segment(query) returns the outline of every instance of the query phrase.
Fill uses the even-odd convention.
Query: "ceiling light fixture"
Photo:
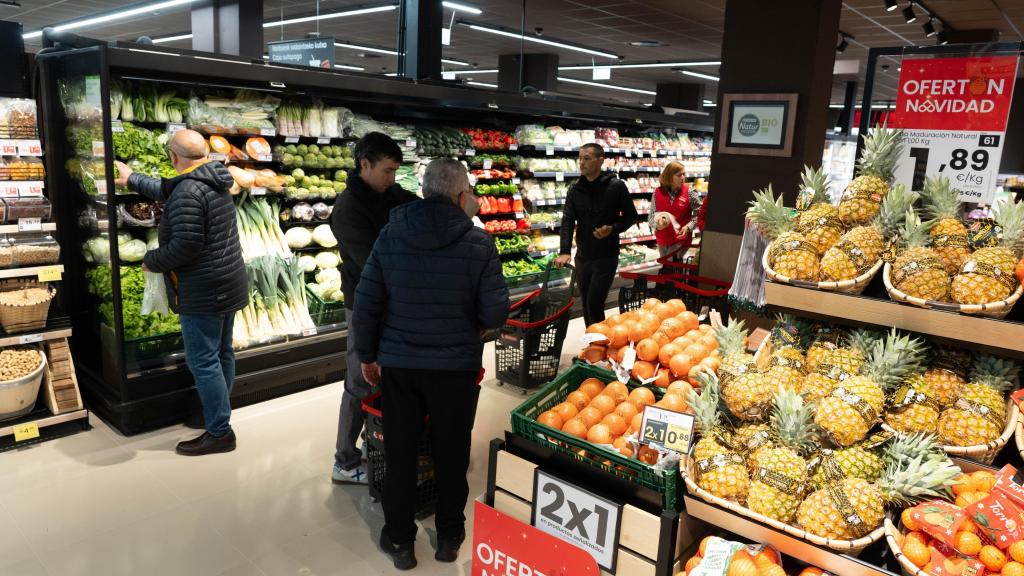
[[[838,44],[836,48],[836,52],[841,54],[848,48],[849,44],[845,36],[841,36]]]
[[[478,15],[482,14],[482,10],[473,6],[456,2],[446,1],[441,2],[444,7],[450,8],[456,11],[461,11],[473,14]]]
[[[484,74],[496,74],[500,71],[497,69],[485,69],[481,70],[470,70],[450,71],[446,71],[446,73],[454,75]]]
[[[927,22],[924,23],[922,27],[925,33],[926,37],[932,37],[937,35],[937,32],[934,26],[932,18],[929,18]]]
[[[562,82],[585,85],[615,90],[651,95],[656,95],[657,93],[653,91],[639,89],[621,86],[606,84],[563,77],[558,77],[557,81]]]
[[[391,55],[399,55],[397,51],[367,46],[352,44],[335,42],[336,47],[360,51],[386,54]]]
[[[937,33],[937,43],[940,45],[948,45],[949,41],[944,30]]]
[[[348,65],[340,64],[335,64],[333,68],[347,70],[361,71],[365,71],[364,67]]]
[[[896,0],[885,0],[885,8],[887,12],[891,12],[897,9],[898,5]]]
[[[613,53],[590,48],[582,46],[519,33],[495,26],[477,24],[472,22],[460,20],[458,23],[471,29],[475,30],[522,40],[529,42],[551,46],[613,59],[621,59],[619,55]]]
[[[108,22],[132,17],[159,10],[190,4],[194,0],[166,0],[136,7],[130,9],[107,13],[102,15],[68,23],[53,26],[54,30],[59,32],[78,29]],[[25,40],[42,37],[42,30],[22,34]]]
[[[461,60],[446,59],[442,58],[441,62],[443,63],[460,66],[469,66],[472,65],[468,62],[460,61]]]
[[[325,13],[314,15],[282,20],[268,21],[263,23],[263,27],[267,28],[307,22],[368,14],[395,10],[399,7],[395,4],[388,4],[386,5],[335,12]]]
[[[719,77],[707,74],[700,73],[687,70],[683,70],[679,72],[683,73],[682,74],[694,77],[711,80],[716,82],[720,80]]]
[[[907,7],[903,9],[902,13],[907,24],[910,24],[916,21],[917,17],[915,12],[913,8],[914,3],[910,2]]]
[[[187,34],[183,34],[153,39],[152,40],[153,44],[157,44],[176,41],[190,39],[193,37],[193,34],[189,33]]]
[[[716,66],[721,65],[721,61],[696,61],[692,62],[662,62],[644,63],[622,64],[596,65],[583,65],[559,66],[558,70],[590,70],[596,67],[601,67],[617,69],[652,68],[658,68],[667,67],[669,68],[695,66]]]
[[[473,81],[467,81],[466,84],[469,85],[488,88],[494,88],[494,89],[498,88],[498,84],[485,83]]]

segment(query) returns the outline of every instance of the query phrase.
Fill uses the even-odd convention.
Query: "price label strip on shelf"
[[[112,120],[111,123],[111,131],[114,133],[123,133],[124,131],[123,125],[121,120]]]
[[[19,337],[19,344],[28,344],[42,342],[44,338],[42,333],[38,333],[34,334],[24,335]]]
[[[17,220],[18,232],[28,232],[41,231],[42,227],[41,218],[35,217],[37,218],[23,218]]]
[[[0,140],[0,156],[13,156],[17,155],[17,141],[4,139],[5,140]]]
[[[317,144],[319,145],[323,145],[330,144],[331,140],[331,138],[327,137],[321,137],[317,139]]]
[[[260,131],[260,136],[264,136],[275,137],[276,135],[276,129],[274,128],[261,128]]]
[[[493,160],[489,158],[487,158],[483,160],[483,169],[485,170],[489,170],[492,168],[493,164]]]
[[[695,418],[694,414],[675,412],[652,406],[646,406],[642,416],[640,442],[648,445],[673,451],[682,454],[687,454],[694,439],[694,430]]]
[[[21,187],[19,183],[8,182],[4,183],[0,183],[0,197],[9,198],[15,198],[19,197]]]
[[[182,123],[167,123],[167,127],[166,129],[168,136],[172,136],[178,132],[187,128],[186,124]]]
[[[43,282],[59,281],[62,276],[62,268],[58,265],[56,266],[45,266],[38,269],[37,275],[38,281]]]
[[[19,182],[17,196],[20,197],[43,197],[43,181],[26,181],[24,182]]]
[[[19,156],[40,156],[42,153],[41,141],[37,139],[32,139],[30,140],[21,140],[17,141],[17,152]]]
[[[298,136],[287,136],[289,137],[285,137],[284,141],[286,144],[291,143],[291,144],[298,143],[300,139]]]
[[[104,157],[105,153],[105,146],[104,141],[101,140],[97,141],[92,141],[92,157]]]
[[[40,436],[39,428],[36,422],[24,423],[26,424],[15,425],[13,428],[14,437],[16,442],[21,442],[37,438]]]
[[[553,145],[547,145],[546,148],[546,155],[548,156],[552,156],[554,155],[555,149]]]
[[[889,125],[904,130],[904,151],[898,160],[895,181],[913,190],[922,190],[925,177],[945,176],[958,191],[962,202],[991,204],[994,198],[1019,60],[1018,55],[988,55],[929,59],[904,58],[901,67],[896,107]]]

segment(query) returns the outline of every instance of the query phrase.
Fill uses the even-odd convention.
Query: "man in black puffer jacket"
[[[221,163],[208,161],[208,147],[202,135],[190,130],[175,133],[168,147],[171,163],[180,175],[171,179],[158,179],[134,173],[126,164],[115,162],[119,172],[116,182],[153,200],[166,203],[159,229],[159,247],[146,253],[143,262],[143,270],[164,274],[171,308],[180,315],[187,365],[192,373],[202,405],[206,432],[194,440],[178,443],[176,450],[181,455],[199,455],[232,451],[236,446],[236,437],[230,425],[230,391],[233,384],[235,366],[232,337],[234,315],[249,303],[248,282],[237,229],[235,207],[229,191],[234,182],[230,173]]]
[[[463,511],[468,497],[467,469],[469,464],[471,436],[479,390],[477,382],[482,363],[482,333],[503,325],[508,311],[508,292],[493,238],[471,223],[478,206],[464,167],[453,159],[438,159],[428,164],[423,183],[424,200],[396,207],[373,248],[358,285],[351,329],[356,333],[356,347],[365,379],[374,386],[382,380],[386,469],[383,503],[386,521],[379,542],[384,551],[393,557],[395,568],[406,570],[417,565],[414,554],[418,443],[425,417],[429,416],[438,499],[436,506],[437,546],[436,560],[454,562],[465,535]]]

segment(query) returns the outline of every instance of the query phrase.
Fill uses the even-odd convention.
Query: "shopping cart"
[[[621,278],[634,281],[632,285],[621,288],[618,296],[620,313],[639,309],[648,298],[657,298],[661,300],[678,299],[682,300],[688,309],[700,315],[711,309],[716,309],[724,315],[728,315],[728,293],[732,283],[696,275],[697,265],[673,260],[674,252],[657,260],[662,267],[655,273],[623,272],[619,274]],[[690,246],[685,246],[678,250],[686,250]]]
[[[576,280],[575,267],[572,272],[567,290],[553,290],[552,266],[549,262],[542,286],[512,305],[505,325],[501,328],[495,343],[497,378],[499,385],[506,384],[519,389],[523,394],[554,379],[558,372],[562,350],[570,317],[570,311],[575,301],[573,294]],[[561,283],[562,278],[557,278],[555,282]]]

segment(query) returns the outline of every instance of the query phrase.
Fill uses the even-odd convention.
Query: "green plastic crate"
[[[325,301],[307,288],[308,307],[311,318],[316,326],[323,326],[338,323],[345,321],[345,308],[343,302]]]
[[[588,378],[597,378],[607,383],[616,380],[614,373],[609,370],[578,361],[573,366],[541,389],[511,412],[513,433],[561,454],[601,469],[606,472],[660,493],[663,498],[663,507],[668,510],[676,510],[678,485],[680,481],[678,469],[674,468],[659,472],[653,467],[638,460],[626,457],[616,451],[604,448],[540,423],[536,420],[539,415],[562,402]],[[632,381],[626,384],[632,390],[638,386]],[[656,397],[662,395],[661,390],[655,390]],[[579,451],[584,451],[589,455],[581,455]]]

